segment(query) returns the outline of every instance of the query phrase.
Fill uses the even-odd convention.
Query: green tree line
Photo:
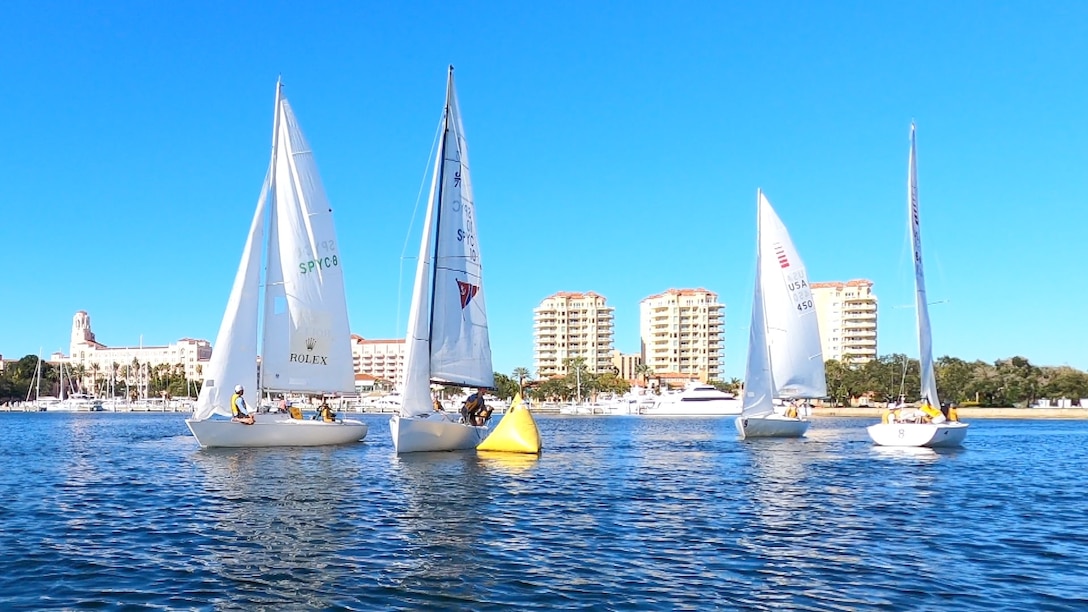
[[[1040,398],[1088,398],[1088,373],[1066,366],[1044,367],[1032,365],[1027,358],[1017,356],[989,363],[981,361],[968,362],[958,358],[945,356],[936,360],[934,366],[939,395],[943,403],[1000,407],[1027,407]],[[828,393],[835,404],[847,404],[851,398],[866,396],[877,401],[886,401],[904,396],[907,402],[920,400],[920,362],[900,354],[886,355],[862,365],[850,367],[834,359],[825,363]]]
[[[1043,367],[1032,365],[1027,358],[1017,356],[989,363],[981,361],[968,362],[958,358],[946,356],[935,360],[935,374],[941,401],[947,403],[1000,407],[1027,407],[1040,398],[1088,398],[1088,373],[1067,366]],[[901,398],[911,402],[920,400],[920,362],[901,354],[890,354],[860,365],[850,366],[834,359],[825,362],[828,396],[835,404],[846,405],[854,398],[866,397],[879,402]],[[566,360],[568,374],[562,377],[533,381],[529,381],[529,370],[516,368],[511,377],[496,372],[496,395],[508,399],[521,389],[526,397],[539,401],[573,401],[578,395],[579,380],[583,399],[602,393],[624,394],[630,389],[630,383],[611,372],[589,373],[583,358]],[[739,392],[743,382],[735,378],[728,382],[709,381],[723,391]],[[654,373],[643,366],[638,372],[644,383]]]
[[[134,359],[132,363],[122,364],[115,363],[104,368],[95,363],[89,367],[81,365],[65,365],[64,380],[64,390],[66,395],[74,391],[80,391],[103,398],[114,397],[136,399],[138,379],[146,386],[148,397],[162,397],[164,392],[169,397],[183,397],[190,394],[195,395],[199,387],[199,382],[186,379],[183,364],[164,364],[149,366]],[[34,399],[37,383],[35,377],[38,361],[37,355],[27,355],[18,360],[6,363],[0,375],[0,403],[20,401]],[[42,360],[41,368],[40,395],[60,397],[61,370],[59,366]]]

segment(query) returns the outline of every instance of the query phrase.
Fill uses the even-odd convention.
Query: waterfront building
[[[399,388],[403,385],[404,377],[405,339],[379,340],[368,340],[356,334],[351,335],[351,347],[355,374],[367,374],[380,381],[385,381],[394,385]]]
[[[645,298],[640,303],[641,359],[657,378],[707,381],[720,379],[724,353],[725,305],[718,302],[716,293],[701,288],[693,289],[670,289],[662,293]]]
[[[844,282],[815,282],[810,284],[815,304],[821,337],[821,349],[825,360],[835,359],[847,364],[862,364],[877,358],[877,296],[872,292],[873,282],[863,278]]]
[[[179,369],[188,380],[201,381],[203,368],[211,357],[212,347],[207,340],[183,338],[172,344],[164,345],[110,347],[98,342],[92,329],[89,314],[81,309],[73,317],[69,354],[53,353],[50,362],[63,363],[72,368],[80,367],[83,387],[89,391],[103,381],[111,380],[141,386],[145,385],[156,369],[163,366]]]
[[[589,372],[598,373],[611,371],[612,364],[614,308],[607,306],[605,297],[592,292],[560,292],[544,299],[534,311],[534,366],[539,379],[568,374],[567,359],[582,358]]]
[[[637,382],[641,384],[641,377],[638,371],[639,367],[642,363],[642,356],[638,353],[625,354],[617,350],[612,350],[611,362],[615,372],[619,378],[627,380],[633,383]]]

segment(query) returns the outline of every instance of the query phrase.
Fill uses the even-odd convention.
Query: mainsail
[[[350,335],[342,269],[343,264],[330,207],[310,149],[286,100],[281,98],[277,129],[278,153],[274,170],[275,205],[272,225],[276,237],[270,249],[265,312],[265,343],[262,361],[262,387],[275,390],[321,393],[354,392],[354,373],[350,345]]]
[[[760,262],[762,255],[761,249],[757,249],[757,261],[750,326],[749,343],[742,404],[742,416],[749,417],[765,415],[773,412],[774,381],[768,351],[765,330],[765,306],[763,296],[761,277],[762,272]]]
[[[915,136],[915,126],[913,121],[911,125],[908,182],[908,211],[915,271],[916,309],[921,375],[921,399],[936,407],[940,407],[933,365],[932,342],[924,275],[922,256],[917,185],[917,166]]]

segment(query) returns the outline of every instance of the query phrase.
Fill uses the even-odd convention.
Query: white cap
[[[243,388],[242,385],[236,385],[234,390],[235,390],[236,393],[241,393],[243,392]]]

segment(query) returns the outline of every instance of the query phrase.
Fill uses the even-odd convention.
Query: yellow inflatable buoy
[[[516,394],[509,409],[492,432],[477,446],[477,450],[535,454],[540,453],[542,446],[539,431],[531,412],[524,404],[520,394]]]

